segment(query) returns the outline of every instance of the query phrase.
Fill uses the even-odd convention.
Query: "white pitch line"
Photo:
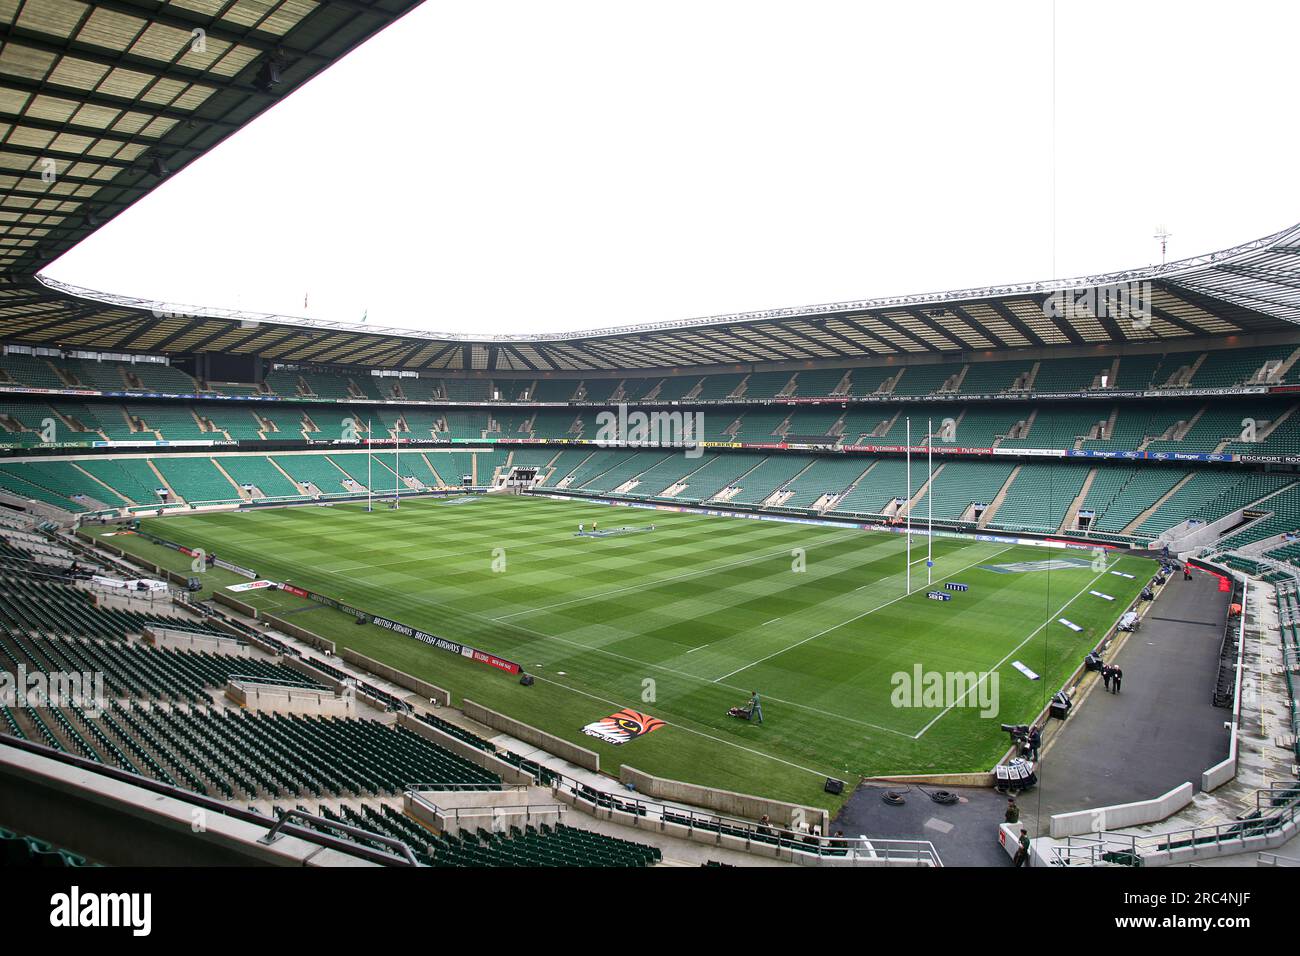
[[[778,617],[779,618],[772,619],[759,626],[766,626],[769,624],[774,623],[782,619]]]
[[[913,739],[918,739],[925,733],[939,720],[960,703],[972,691],[984,682],[989,673],[995,672],[999,668],[1049,624],[1055,622],[1056,616],[1060,614],[1108,571],[1104,570],[1099,573],[1064,604],[1054,612],[1052,620],[1043,622],[1032,632],[970,687],[955,701],[938,714],[915,735]]]
[[[665,721],[668,725],[688,733],[764,758],[819,777],[828,776],[821,771],[814,770],[762,751],[757,750],[671,721]],[[536,680],[552,684],[589,698],[605,703],[617,708],[626,706],[615,701],[598,696],[561,682],[551,680],[534,674]]]
[[[722,678],[711,681],[706,677],[629,657],[598,646],[593,646],[536,630],[516,623],[507,623],[507,627],[527,633],[541,639],[559,642],[585,652],[593,652],[651,669],[661,671],[705,684],[714,684],[731,689],[742,690],[738,687],[721,683]],[[909,739],[913,739],[911,735],[898,730],[807,705],[764,694],[769,701]],[[497,624],[497,620],[466,610],[439,605],[439,610],[451,614],[469,618],[488,624]],[[338,575],[319,569],[325,574],[332,578]],[[854,529],[847,534],[861,534],[860,529]]]
[[[708,685],[716,684],[721,687],[744,692],[750,691],[736,685],[722,684],[718,681],[710,681],[707,677],[644,661],[610,651],[603,647],[589,645],[515,624],[509,624],[508,627],[530,634],[542,639],[554,641],[571,646],[585,652],[600,654],[651,669],[660,671]],[[764,694],[766,700],[809,712],[896,735],[913,740],[912,735],[905,732],[774,696],[770,694]],[[465,610],[458,613],[489,623],[489,619],[483,618]]]
[[[787,652],[880,610],[906,598],[910,594],[904,594],[817,633],[721,676],[715,679],[713,683],[719,683],[741,672]],[[990,561],[1016,545],[1010,545],[989,556],[980,558],[961,568],[941,580],[947,580],[984,561]]]

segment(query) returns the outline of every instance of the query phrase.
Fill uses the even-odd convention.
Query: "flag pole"
[[[927,585],[932,584],[932,568],[933,564],[932,555],[933,529],[932,523],[933,515],[933,470],[932,463],[933,421],[931,417],[928,422],[927,451],[927,501],[928,505],[927,526]]]
[[[372,420],[368,418],[367,423],[367,511],[371,512],[373,508],[372,452]]]
[[[907,499],[905,503],[907,510],[905,518],[906,550],[906,593],[910,595],[911,559],[911,515],[910,502],[912,494],[911,477],[911,453],[910,416],[906,420],[906,469]]]

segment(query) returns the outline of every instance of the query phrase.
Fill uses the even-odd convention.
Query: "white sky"
[[[430,0],[173,179],[45,271],[51,276],[91,288],[174,302],[354,321],[446,332],[505,334],[579,329],[1106,271],[1158,261],[1157,225],[1169,228],[1171,260],[1253,239],[1300,221],[1295,157],[1300,154],[1294,63],[1300,3],[1184,0],[1057,0],[1055,38],[1056,147],[1053,151],[1052,3],[671,0],[634,4],[604,0],[497,0],[464,4]]]

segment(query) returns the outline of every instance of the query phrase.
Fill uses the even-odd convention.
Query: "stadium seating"
[[[237,487],[225,477],[209,457],[183,456],[160,456],[151,460],[174,492],[187,502],[216,502],[238,500],[240,496]]]
[[[785,484],[784,489],[791,493],[782,506],[793,509],[809,509],[825,496],[835,496],[843,493],[874,462],[870,459],[854,458],[817,458],[811,460],[807,468]]]
[[[574,471],[591,456],[591,452],[585,450],[575,451],[567,450],[559,453],[552,463],[549,475],[544,475],[542,485],[553,487]]]
[[[835,509],[836,513],[875,515],[883,514],[887,506],[897,498],[907,499],[906,465],[903,460],[895,458],[882,458],[877,460],[838,504]],[[920,482],[914,480],[912,494],[919,490]],[[917,478],[918,474],[914,473],[913,478]]]
[[[998,444],[998,448],[1073,449],[1077,441],[1087,434],[1098,418],[1096,410],[1088,405],[1081,408],[1065,405],[1044,404],[1036,406],[1026,420],[1028,430],[1019,438],[1003,438]]]
[[[962,516],[972,504],[978,503],[986,506],[992,503],[1014,469],[1014,464],[1009,462],[967,461],[951,461],[937,464],[933,483],[918,499],[912,508],[913,519],[927,517],[932,511],[935,519],[957,522],[963,520],[974,523]],[[918,476],[913,474],[918,488],[927,479],[923,465]]]
[[[608,463],[608,467],[588,478],[579,485],[583,490],[594,492],[611,492],[623,484],[644,473],[650,472],[660,463],[668,460],[672,456],[662,451],[651,451],[643,456],[634,452],[613,452],[614,460],[602,459],[602,463]],[[673,477],[679,477],[686,472],[684,468]],[[570,487],[576,487],[571,481]],[[666,481],[663,487],[667,487]]]
[[[778,490],[785,487],[810,466],[812,460],[805,456],[775,455],[763,460],[755,467],[742,477],[738,474],[730,481],[741,489],[727,500],[733,503],[760,505]]]
[[[1049,359],[1040,361],[1033,382],[1033,392],[1042,394],[1083,392],[1091,389],[1100,376],[1109,374],[1113,360],[1099,358],[1090,360],[1068,359]],[[1113,383],[1108,383],[1108,387],[1113,387]]]
[[[138,505],[148,505],[161,501],[157,492],[163,485],[146,458],[96,458],[79,460],[76,466]]]
[[[288,477],[265,456],[247,455],[229,455],[220,457],[220,463],[230,477],[241,487],[246,484],[251,485],[267,497],[292,497],[301,495],[300,491]]]
[[[1028,360],[981,362],[968,365],[958,390],[960,394],[995,394],[1009,391],[1030,372],[1033,363]]]
[[[216,436],[204,430],[190,406],[164,403],[151,403],[149,404],[128,404],[124,406],[129,416],[143,423],[146,432],[156,433],[158,438],[170,441],[195,440],[212,440]],[[154,438],[153,433],[143,437]]]
[[[947,380],[961,371],[961,365],[941,364],[911,365],[896,370],[897,379],[891,394],[898,396],[918,396],[927,395],[939,390]]]
[[[1020,466],[1004,500],[991,519],[1002,529],[1043,533],[1056,531],[1065,519],[1069,507],[1078,495],[1091,468],[1087,465],[1026,463]]]
[[[263,437],[262,426],[256,415],[256,409],[245,405],[232,405],[207,404],[196,407],[197,413],[213,425],[217,432],[208,436],[217,441],[227,436],[233,441],[260,441]]]
[[[11,382],[25,386],[41,388],[64,389],[70,387],[67,382],[60,377],[49,360],[43,357],[32,356],[11,352],[0,357],[0,369]]]
[[[23,836],[0,827],[0,867],[13,869],[34,868],[80,868],[94,865],[78,854],[55,847],[46,841],[28,836]]]
[[[1092,526],[1100,531],[1123,532],[1134,520],[1174,487],[1187,473],[1181,470],[1145,466],[1133,470],[1108,501],[1098,510]]]

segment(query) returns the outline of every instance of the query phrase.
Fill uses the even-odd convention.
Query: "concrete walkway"
[[[1121,667],[1124,675],[1120,694],[1107,693],[1099,677],[1091,675],[1083,685],[1071,715],[1042,751],[1038,788],[1021,799],[1027,818],[1040,820],[1039,835],[1047,833],[1046,818],[1055,813],[1149,799],[1189,781],[1199,790],[1201,773],[1227,756],[1229,737],[1224,725],[1232,711],[1211,705],[1230,593],[1219,591],[1217,579],[1199,570],[1189,582],[1176,573],[1161,591],[1138,631],[1128,634],[1104,656]]]

